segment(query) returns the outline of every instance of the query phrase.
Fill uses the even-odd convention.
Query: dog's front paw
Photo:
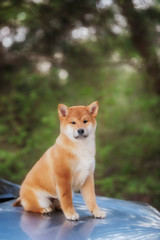
[[[76,212],[72,212],[70,213],[65,213],[66,218],[69,220],[74,221],[78,221],[79,219],[79,214]]]
[[[105,218],[106,217],[106,213],[103,211],[102,211],[98,208],[97,208],[91,212],[95,218]]]

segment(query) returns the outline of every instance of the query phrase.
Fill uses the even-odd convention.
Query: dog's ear
[[[67,106],[63,104],[59,104],[58,107],[58,113],[60,118],[63,118],[67,116],[68,114],[68,107]]]
[[[93,117],[96,117],[98,113],[99,105],[97,101],[94,102],[87,106],[88,111],[90,112]]]

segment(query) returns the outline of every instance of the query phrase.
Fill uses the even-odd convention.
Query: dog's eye
[[[74,121],[72,121],[71,124],[76,124],[76,122]]]
[[[84,124],[88,122],[89,121],[85,120],[83,122]]]

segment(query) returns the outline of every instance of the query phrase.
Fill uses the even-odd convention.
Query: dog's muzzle
[[[77,138],[86,138],[88,136],[88,132],[86,130],[82,129],[78,129],[75,134],[74,137]]]

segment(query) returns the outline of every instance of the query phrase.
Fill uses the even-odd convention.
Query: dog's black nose
[[[76,131],[80,134],[78,135],[83,135],[84,131],[84,129],[79,129]]]

